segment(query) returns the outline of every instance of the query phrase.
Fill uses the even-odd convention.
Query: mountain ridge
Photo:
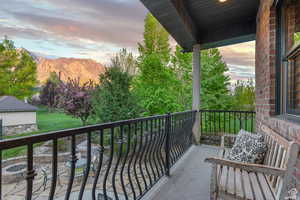
[[[41,84],[45,83],[49,76],[51,72],[55,72],[60,75],[60,77],[63,81],[67,81],[69,79],[78,79],[79,77],[81,83],[87,82],[87,81],[91,80],[95,82],[99,82],[99,75],[105,72],[105,66],[91,59],[77,58],[67,58],[63,57],[55,58],[46,58],[38,56],[34,56],[37,63],[37,76],[38,80]]]

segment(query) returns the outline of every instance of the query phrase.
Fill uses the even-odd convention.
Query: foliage
[[[250,79],[246,81],[240,81],[242,80],[237,81],[237,82],[234,87],[235,87],[234,92],[234,97],[235,103],[234,108],[237,110],[247,110],[254,111],[255,109],[255,85],[253,79]]]
[[[95,118],[96,118],[102,122],[109,122],[128,119],[135,118],[139,115],[139,108],[135,97],[132,93],[130,89],[131,82],[132,80],[132,76],[128,74],[128,72],[122,70],[119,62],[115,62],[116,60],[116,56],[112,61],[112,66],[106,69],[106,71],[104,74],[100,74],[100,82],[97,86],[93,96],[93,105]]]
[[[55,72],[51,72],[50,75],[45,84],[42,88],[40,96],[41,102],[41,104],[47,106],[50,110],[51,111],[58,106],[59,98],[60,94],[59,93],[59,86],[61,82],[61,81],[59,77]]]
[[[183,53],[183,49],[179,46],[177,45],[175,51],[173,56],[172,54],[172,69],[176,75],[176,79],[177,78],[179,83],[177,89],[176,88],[177,97],[177,101],[181,108],[181,110],[190,110],[192,105],[192,54],[190,53]]]
[[[218,49],[212,49],[208,50],[202,50],[201,53],[201,109],[229,109],[232,104],[232,99],[228,88],[230,84],[230,78],[225,74],[228,70],[226,63],[222,62],[222,57]],[[191,109],[192,101],[192,53],[182,53],[182,48],[176,46],[176,50],[172,58],[172,65],[180,84],[177,90],[177,95],[178,103],[183,106],[183,110]]]
[[[139,48],[140,56],[138,60],[139,73],[134,82],[134,89],[139,99],[140,104],[145,110],[145,114],[150,115],[191,109],[192,101],[192,53],[183,53],[181,48],[177,46],[174,54],[171,53],[169,43],[169,35],[165,30],[151,14],[148,14],[145,20],[145,25],[144,40],[143,44],[139,44]],[[232,103],[232,99],[229,92],[230,78],[224,74],[228,71],[227,64],[222,61],[222,57],[218,49],[209,49],[201,52],[201,97],[202,101],[201,104],[203,109],[229,109]]]
[[[148,13],[145,19],[144,32],[144,39],[142,44],[140,43],[137,45],[139,46],[140,58],[143,59],[143,56],[152,55],[150,54],[156,53],[160,57],[163,64],[167,64],[169,62],[170,58],[170,51],[171,51],[169,43],[169,35],[168,33],[162,26],[153,16],[152,14]]]
[[[148,14],[145,19],[144,36],[143,44],[139,43],[139,51],[140,55],[138,59],[139,74],[137,76],[134,81],[134,91],[138,98],[141,106],[144,110],[144,115],[164,114],[165,113],[180,110],[180,106],[177,100],[177,92],[176,90],[179,83],[173,70],[170,65],[170,61],[171,57],[169,41],[169,35],[166,31],[152,15]]]
[[[294,37],[295,43],[299,43],[300,41],[300,32],[298,32],[294,34]]]
[[[228,110],[232,105],[232,100],[229,89],[230,84],[230,80],[229,76],[225,75],[228,70],[226,63],[222,61],[222,56],[217,48],[201,51],[201,109],[211,109]]]
[[[149,54],[143,58],[142,62],[139,63],[139,67],[140,73],[136,78],[134,84],[134,90],[138,97],[141,105],[145,110],[144,114],[146,115],[163,114],[169,112],[173,112],[179,110],[179,104],[177,103],[176,92],[176,87],[178,84],[176,77],[171,68],[166,67],[161,60],[159,55],[157,53]]]
[[[31,96],[35,93],[34,88],[36,86],[37,82],[36,76],[37,72],[37,66],[34,60],[28,52],[24,50],[19,50],[14,46],[13,42],[5,38],[0,45],[0,86],[1,84],[0,91],[0,96],[5,95],[9,95],[14,96],[20,99]]]
[[[125,49],[120,50],[120,52],[114,56],[111,60],[113,66],[116,66],[120,68],[121,70],[122,71],[128,73],[128,74],[133,76],[133,75],[137,74],[137,62],[132,53],[127,51],[127,49],[123,48]]]
[[[89,81],[85,83],[81,84],[79,79],[70,79],[66,82],[68,83],[60,82],[59,87],[59,107],[63,109],[66,114],[73,116],[80,119],[81,120],[83,125],[86,125],[88,119],[92,113],[93,110],[92,105],[92,94],[94,90],[94,85],[92,81]]]

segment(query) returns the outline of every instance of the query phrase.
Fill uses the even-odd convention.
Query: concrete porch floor
[[[205,145],[201,145],[199,146],[192,146],[186,153],[176,164],[172,169],[170,178],[164,177],[155,185],[153,189],[149,191],[143,200],[203,200],[209,200],[209,192],[210,182],[211,168],[210,164],[204,162],[204,158],[211,156],[216,156],[219,148]]]

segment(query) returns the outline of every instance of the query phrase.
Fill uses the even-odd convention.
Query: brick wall
[[[256,129],[259,133],[261,125],[267,126],[289,140],[297,140],[300,144],[300,124],[292,121],[286,120],[275,115],[275,97],[276,55],[276,10],[272,6],[273,0],[265,0],[261,2],[259,12],[257,18],[257,28],[256,51],[256,97],[257,125]],[[298,165],[299,169],[295,171],[294,176],[298,178],[300,184],[300,161]]]
[[[257,27],[256,50],[256,86],[257,84],[256,93],[257,98],[256,101],[256,107],[258,115],[257,117],[258,121],[262,121],[267,119],[271,115],[275,114],[275,55],[276,51],[275,46],[275,36],[276,22],[275,13],[274,9],[270,8],[271,1],[267,0],[262,1],[257,18]]]

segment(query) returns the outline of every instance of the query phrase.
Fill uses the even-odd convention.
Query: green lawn
[[[6,136],[3,138],[7,139],[19,137],[24,136],[28,136],[40,133],[45,133],[45,132],[61,130],[65,129],[74,128],[82,126],[82,124],[80,120],[72,117],[61,112],[56,111],[54,112],[48,112],[48,110],[44,108],[40,108],[37,112],[37,122],[38,128],[39,130],[35,132],[19,134],[15,136]],[[26,153],[26,148],[27,147],[24,146],[20,147],[3,151],[3,157],[4,159],[13,157],[23,155]],[[42,144],[37,144],[34,146],[38,146]]]
[[[71,128],[83,126],[80,120],[76,118],[74,118],[70,116],[60,112],[54,112],[50,113],[46,110],[45,109],[43,110],[38,111],[37,116],[37,121],[38,127],[40,131],[38,132],[44,132],[53,131]]]
[[[202,134],[205,135],[214,135],[219,133],[223,134],[224,132],[230,134],[236,134],[241,130],[239,129],[243,129],[250,132],[255,132],[256,123],[254,118],[253,120],[249,119],[245,120],[239,120],[239,119],[228,121],[228,120],[224,122],[225,121],[220,121],[220,124],[218,120],[214,121],[207,121],[203,122],[202,127]]]
[[[40,108],[37,112],[37,122],[38,128],[39,130],[35,132],[19,134],[15,136],[5,136],[4,139],[13,138],[24,136],[35,135],[33,134],[43,133],[51,131],[55,131],[65,129],[78,127],[82,126],[82,124],[80,120],[76,118],[74,118],[61,112],[56,111],[54,112],[48,112],[48,110],[44,108]]]

